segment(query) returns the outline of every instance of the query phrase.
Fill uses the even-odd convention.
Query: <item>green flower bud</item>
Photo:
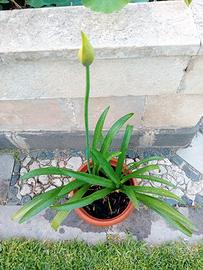
[[[94,50],[92,46],[89,41],[88,37],[81,31],[82,43],[82,45],[79,51],[78,56],[80,62],[85,66],[90,66],[94,60]]]

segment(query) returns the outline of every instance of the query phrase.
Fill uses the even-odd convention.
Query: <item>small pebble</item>
[[[21,189],[20,192],[21,195],[24,196],[30,194],[32,190],[32,187],[30,185],[26,184],[24,184]]]
[[[42,175],[38,177],[38,181],[42,184],[45,185],[49,183],[49,179],[48,176],[44,175]]]

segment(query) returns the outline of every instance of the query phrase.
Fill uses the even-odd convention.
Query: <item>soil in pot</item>
[[[107,196],[103,199],[98,200],[87,206],[83,207],[83,208],[87,213],[96,218],[103,219],[110,219],[115,217],[122,213],[126,208],[128,206],[129,200],[127,196],[123,193],[119,192],[112,192],[111,194]],[[101,189],[100,186],[92,186],[85,195],[86,196],[91,194],[100,189]]]
[[[89,205],[82,208],[88,213],[88,214],[95,218],[102,219],[110,219],[115,217],[122,213],[127,207],[129,203],[129,199],[124,193],[115,191],[110,194],[104,198],[96,201]],[[99,186],[93,186],[86,192],[85,196],[86,196],[90,195],[96,191],[103,189]],[[129,184],[130,186],[130,181]]]

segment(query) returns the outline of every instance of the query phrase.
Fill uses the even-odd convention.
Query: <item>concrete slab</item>
[[[12,155],[8,154],[4,154],[0,155],[0,205],[6,203],[8,198],[9,187],[10,181],[12,175],[14,163],[14,159]]]
[[[167,225],[163,219],[147,210],[134,211],[130,218],[121,224],[106,228],[99,228],[86,224],[76,216],[73,211],[65,222],[64,222],[59,231],[55,232],[50,226],[49,221],[52,217],[52,213],[45,211],[47,212],[41,214],[24,224],[19,224],[11,219],[12,214],[19,209],[19,206],[0,206],[0,239],[18,238],[24,237],[27,239],[50,240],[71,240],[76,239],[83,240],[89,243],[95,243],[100,241],[104,241],[110,236],[115,235],[123,239],[129,232],[135,239],[144,240],[150,244],[159,244],[167,241],[184,239],[189,242],[196,242],[203,238],[202,229],[198,234],[194,234],[191,238],[187,237],[180,232]],[[190,214],[187,209],[180,209],[186,215],[193,216],[191,208]],[[196,216],[194,213],[194,224],[196,220]]]
[[[177,154],[191,165],[200,172],[203,173],[203,134],[199,133],[194,137],[194,138],[190,146],[184,149],[181,149],[177,151]]]

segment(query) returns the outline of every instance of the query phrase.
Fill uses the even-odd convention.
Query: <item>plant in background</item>
[[[99,118],[94,131],[92,144],[90,145],[88,122],[88,105],[90,89],[90,66],[94,59],[94,51],[86,35],[82,31],[82,46],[79,52],[79,58],[86,70],[86,92],[84,104],[84,118],[86,134],[86,151],[87,161],[79,171],[74,171],[70,169],[54,167],[47,167],[34,170],[27,173],[21,177],[22,180],[43,175],[53,175],[68,176],[73,178],[71,182],[63,186],[54,189],[37,196],[31,201],[25,204],[20,210],[16,212],[13,218],[21,223],[26,221],[43,210],[48,207],[57,211],[56,215],[51,223],[52,227],[56,230],[72,210],[77,209],[81,209],[83,216],[85,212],[89,219],[97,220],[105,220],[104,225],[110,224],[107,221],[114,221],[119,216],[118,223],[123,219],[126,209],[134,207],[138,210],[140,202],[155,211],[180,230],[187,235],[191,236],[194,229],[193,224],[184,216],[175,209],[166,203],[162,198],[171,198],[180,202],[182,201],[178,196],[166,189],[147,186],[139,186],[136,179],[142,179],[163,184],[167,187],[173,185],[168,181],[153,175],[147,174],[152,170],[159,170],[159,166],[146,164],[152,160],[159,160],[163,157],[151,157],[126,165],[125,159],[133,129],[133,125],[127,125],[124,133],[119,152],[112,152],[110,148],[113,140],[123,126],[133,115],[133,113],[126,114],[114,123],[105,136],[103,134],[103,128],[109,107],[104,110]],[[71,199],[67,199],[67,194],[72,193]]]
[[[129,3],[150,2],[155,1],[157,0],[0,0],[0,10],[3,9],[12,9],[33,8],[48,7],[69,6],[76,6],[84,4],[84,6],[88,7],[94,11],[106,13],[111,13],[119,10]],[[191,4],[192,0],[184,0],[185,2],[188,6]]]

